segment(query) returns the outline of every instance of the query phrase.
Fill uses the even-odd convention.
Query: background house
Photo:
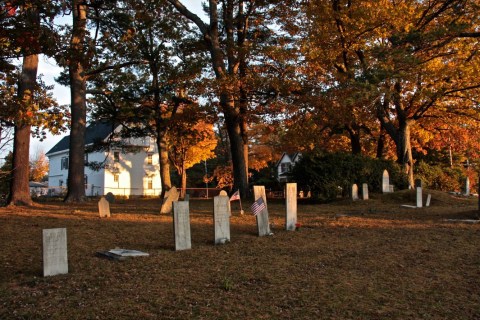
[[[301,153],[297,152],[292,154],[283,153],[281,157],[276,164],[277,174],[277,180],[280,182],[288,182],[288,174],[289,174],[291,170],[300,159],[301,157]]]
[[[85,139],[85,144],[87,148],[99,142],[106,142],[113,139],[116,147],[112,147],[108,150],[93,151],[85,154],[85,164],[100,164],[95,171],[89,166],[85,166],[85,192],[87,196],[105,195],[110,192],[115,195],[130,196],[158,196],[161,191],[161,186],[158,151],[155,141],[149,137],[124,139],[117,138],[113,133],[121,131],[121,126],[115,126],[108,122],[96,122],[87,127]],[[50,150],[46,154],[49,159],[49,173],[48,178],[49,194],[54,195],[64,193],[67,186],[69,159],[69,143],[70,137],[66,136],[61,140]]]

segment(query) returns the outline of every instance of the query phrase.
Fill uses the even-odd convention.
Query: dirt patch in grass
[[[283,230],[285,209],[283,201],[269,201],[269,210],[274,236],[257,238],[255,217],[248,214],[240,217],[238,204],[234,202],[231,223],[231,244],[213,246],[213,200],[191,200],[191,213],[192,250],[174,252],[172,217],[158,214],[158,200],[135,200],[112,204],[110,219],[99,219],[96,201],[74,206],[61,203],[43,203],[31,208],[0,208],[0,319],[339,319],[480,319],[480,224],[452,223],[444,219],[475,219],[478,213],[477,199],[460,197],[433,191],[424,191],[432,194],[431,207],[410,209],[399,205],[415,203],[415,192],[405,191],[386,195],[372,195],[369,201],[340,201],[330,204],[298,204],[299,231],[289,232]],[[69,275],[42,278],[42,228],[67,227]],[[116,247],[145,251],[151,255],[118,262],[96,257],[95,252]]]

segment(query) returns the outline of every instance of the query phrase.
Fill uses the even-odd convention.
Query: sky
[[[39,58],[39,65],[38,74],[43,74],[43,79],[47,85],[54,85],[53,94],[60,105],[69,104],[70,102],[70,89],[55,82],[54,78],[59,76],[62,69],[56,65],[55,61],[44,56]],[[42,152],[46,153],[58,142],[62,139],[64,135],[51,136],[49,133],[44,141],[40,141],[35,138],[31,138],[30,150],[30,154],[34,155]],[[182,0],[181,2],[190,10],[199,15],[203,15],[201,0]]]

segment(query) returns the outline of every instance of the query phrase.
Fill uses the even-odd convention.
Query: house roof
[[[91,144],[97,141],[102,141],[106,139],[114,130],[114,126],[111,122],[107,121],[101,121],[90,124],[86,129],[85,138],[85,145]],[[69,149],[70,141],[70,136],[65,136],[53,147],[46,153],[47,157],[50,153],[51,154]]]
[[[291,163],[294,163],[297,157],[300,156],[300,153],[298,152],[290,154],[284,152],[280,158],[277,162],[275,166],[278,167],[281,163],[284,158],[284,157],[288,157]]]

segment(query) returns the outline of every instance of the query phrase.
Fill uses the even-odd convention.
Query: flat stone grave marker
[[[368,200],[369,198],[368,189],[368,185],[367,183],[363,183],[362,186],[362,199],[364,200]]]
[[[174,235],[175,241],[175,250],[177,251],[191,249],[191,235],[190,230],[189,207],[189,202],[183,201],[174,201],[173,204]]]
[[[287,231],[295,231],[297,222],[297,183],[286,183],[286,218],[285,227]]]
[[[215,244],[224,244],[230,241],[230,204],[229,197],[224,195],[214,196],[214,238]]]
[[[67,238],[66,228],[55,228],[53,229],[43,229],[43,277],[52,276],[60,274],[67,274],[68,272]]]
[[[179,193],[174,185],[170,190],[165,193],[164,200],[161,209],[160,213],[163,214],[168,214],[172,212],[172,203],[178,201],[179,197]]]
[[[148,253],[137,250],[124,249],[120,249],[116,248],[118,249],[113,249],[106,251],[98,251],[96,254],[97,256],[107,258],[112,260],[116,260],[121,261],[128,259],[126,258],[145,256],[149,256],[149,254]]]
[[[423,200],[422,193],[422,189],[421,187],[417,187],[416,190],[416,206],[419,208],[423,207]]]
[[[267,202],[265,190],[265,186],[254,186],[254,201],[255,201],[261,197],[262,197],[265,204],[265,208],[260,212],[256,215],[257,226],[258,232],[258,236],[264,236],[271,235],[273,234],[270,229]]]
[[[389,175],[387,170],[384,170],[382,177],[382,192],[385,193],[389,193],[390,191],[390,186]]]
[[[105,197],[101,197],[98,203],[99,214],[100,218],[106,217],[108,218],[111,216],[110,211],[109,201],[106,200]]]
[[[430,206],[431,198],[431,194],[428,194],[426,201],[426,202],[425,206],[428,207]]]
[[[110,203],[114,203],[115,201],[115,197],[113,193],[112,192],[108,192],[105,197],[106,200]]]
[[[357,184],[353,184],[351,190],[352,201],[353,200],[359,200],[358,192],[358,188]]]

